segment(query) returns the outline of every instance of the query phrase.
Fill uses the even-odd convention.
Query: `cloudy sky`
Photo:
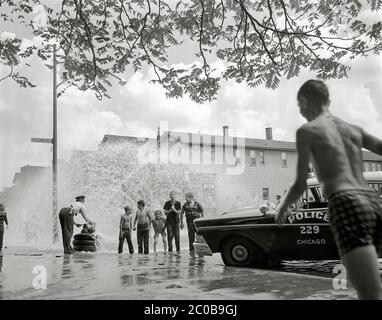
[[[261,87],[254,89],[232,82],[223,84],[218,99],[211,103],[199,105],[186,98],[180,99],[166,99],[163,88],[148,82],[154,78],[152,69],[122,76],[128,81],[125,86],[114,85],[110,92],[111,99],[98,101],[92,93],[80,92],[76,89],[68,90],[58,101],[58,124],[59,158],[68,159],[73,149],[94,150],[105,134],[132,135],[154,137],[160,121],[168,121],[169,130],[221,134],[223,125],[229,125],[231,136],[238,130],[244,130],[247,137],[264,138],[266,125],[273,126],[273,139],[294,141],[296,129],[305,121],[298,113],[296,95],[299,86],[305,81],[316,76],[307,72],[302,72],[298,78],[282,81],[278,90],[272,91]],[[23,165],[49,165],[52,157],[50,145],[29,142],[31,137],[52,137],[52,73],[36,60],[28,73],[37,87],[32,89],[20,88],[10,80],[0,82],[0,159],[1,163],[0,180],[0,188],[11,185],[14,173]],[[348,79],[328,81],[331,97],[331,108],[332,112],[350,122],[363,126],[370,132],[382,137],[381,117],[382,113],[382,57],[373,56],[355,61]],[[179,53],[178,61],[187,64],[194,62],[192,57],[184,57]],[[0,78],[7,74],[8,70],[0,66]]]

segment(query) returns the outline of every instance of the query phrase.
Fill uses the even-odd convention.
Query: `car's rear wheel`
[[[223,245],[221,253],[222,258],[225,265],[232,266],[236,266],[247,267],[252,265],[253,263],[256,252],[254,244],[250,241],[244,238],[240,237],[228,238]]]

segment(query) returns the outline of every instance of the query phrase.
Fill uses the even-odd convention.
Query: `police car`
[[[328,211],[328,202],[322,194],[321,187],[316,177],[307,178],[307,188],[296,204],[286,223],[280,226],[276,224],[272,213],[263,214],[256,208],[250,208],[226,213],[218,217],[195,219],[194,223],[197,231],[194,245],[195,251],[199,256],[210,255],[220,252],[225,265],[246,267],[251,266],[274,266],[285,260],[335,260],[340,258],[330,229]],[[382,190],[382,172],[367,172],[363,173],[371,189],[375,189],[380,195]]]

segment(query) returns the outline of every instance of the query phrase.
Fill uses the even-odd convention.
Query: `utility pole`
[[[53,147],[53,152],[52,175],[52,181],[53,185],[52,189],[53,193],[52,195],[53,201],[53,210],[52,214],[53,222],[53,242],[57,244],[58,238],[58,210],[57,187],[57,72],[56,49],[56,44],[54,44],[53,51],[53,137],[52,141]]]
[[[57,188],[57,73],[56,50],[56,44],[53,47],[53,139],[41,138],[31,138],[31,142],[44,143],[52,143],[53,149],[52,174],[52,202],[53,238],[53,242],[57,244],[59,236],[58,229],[58,211]]]

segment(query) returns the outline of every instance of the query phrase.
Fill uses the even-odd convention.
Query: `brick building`
[[[196,134],[172,131],[166,131],[160,136],[158,132],[157,140],[153,139],[105,135],[102,144],[123,141],[127,141],[151,148],[151,152],[157,148],[157,152],[151,156],[150,161],[164,165],[176,165],[181,164],[187,166],[188,175],[198,174],[198,182],[201,192],[210,194],[211,203],[205,205],[216,213],[248,206],[257,205],[262,202],[273,202],[277,195],[283,195],[294,180],[297,161],[296,147],[294,142],[272,140],[272,128],[266,128],[266,139],[243,138],[230,136],[228,126],[223,126],[223,135],[216,135]],[[364,150],[363,154],[364,164],[364,171],[382,171],[382,157]],[[148,155],[147,149],[144,154]],[[205,176],[205,181],[201,177]]]

